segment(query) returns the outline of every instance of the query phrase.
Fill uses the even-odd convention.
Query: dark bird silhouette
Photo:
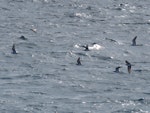
[[[86,45],[81,47],[85,48],[85,51],[89,51],[89,47],[90,46]]]
[[[20,37],[19,38],[23,40],[27,40],[27,37],[26,39],[23,35]]]
[[[136,46],[136,42],[137,36],[135,36],[132,41],[132,46]]]
[[[77,60],[77,65],[81,65],[80,56]]]
[[[17,54],[16,50],[15,49],[15,44],[13,44],[12,49],[12,54]]]
[[[126,60],[125,62],[127,66],[128,72],[130,75],[131,71],[131,63]]]
[[[119,73],[120,71],[118,70],[122,67],[121,66],[117,66],[119,67],[116,67],[114,72]]]
[[[108,38],[105,38],[105,40],[109,40],[111,42],[118,42],[116,40]]]

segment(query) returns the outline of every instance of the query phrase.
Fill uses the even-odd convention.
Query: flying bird
[[[136,42],[137,36],[135,36],[132,41],[132,46],[136,46]]]
[[[83,50],[88,51],[89,51],[89,47],[90,46],[86,45],[81,47],[86,48]]]
[[[128,72],[130,75],[131,71],[131,63],[126,60],[125,62],[127,66]]]
[[[17,54],[16,50],[15,49],[15,44],[13,44],[12,49],[12,54]]]
[[[77,65],[81,65],[80,56],[77,60]]]
[[[24,37],[26,36],[21,35],[23,36],[18,37],[23,40],[27,40],[28,39]]]
[[[114,72],[119,73],[120,71],[118,70],[122,67],[121,66],[117,66],[119,67],[116,67]]]

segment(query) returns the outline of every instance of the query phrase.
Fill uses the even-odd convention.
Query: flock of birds
[[[129,75],[131,72],[131,67],[132,65],[129,61],[125,60],[125,61]],[[135,36],[132,40],[132,44],[130,45],[135,46],[143,46],[141,45],[136,44],[136,42],[137,36]],[[119,68],[120,70],[121,66],[117,66],[119,67],[116,67],[114,72],[119,73],[120,73]],[[82,65],[80,58],[79,56],[77,60],[77,65]],[[86,46],[80,46],[86,49],[83,50],[88,51],[89,51],[89,49],[88,45],[84,45]],[[112,39],[110,39],[113,41],[116,41]],[[93,44],[95,44],[94,42]]]
[[[125,62],[127,67],[128,72],[130,75],[131,71],[131,66],[132,66],[130,62],[126,60]],[[132,46],[139,46],[141,45],[137,45],[136,42],[137,36],[135,36],[132,41]],[[15,44],[13,44],[12,49],[12,54],[18,54],[15,48]],[[89,46],[88,45],[82,46],[80,47],[83,47],[85,51],[89,51]],[[119,67],[116,67],[114,72],[119,73],[120,71],[118,70],[122,67],[121,66],[117,66]],[[77,65],[82,65],[80,58],[79,56],[77,60]],[[20,39],[25,40],[27,39],[23,36],[21,36]],[[97,43],[93,43],[93,45],[95,44]],[[114,41],[113,38],[112,40]]]

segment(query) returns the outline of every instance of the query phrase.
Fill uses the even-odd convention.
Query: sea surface
[[[0,0],[0,82],[0,113],[150,113],[150,0]],[[125,63],[126,60],[130,62],[132,66],[131,73],[128,73],[126,64]],[[18,54],[12,54],[12,46],[14,43]],[[137,35],[136,46],[132,46],[132,39]],[[117,66],[121,66],[119,73],[113,72]],[[82,65],[76,65],[78,57],[80,57]],[[90,51],[84,51],[85,44],[89,46]]]

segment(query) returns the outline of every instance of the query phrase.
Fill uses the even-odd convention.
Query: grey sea
[[[0,82],[0,113],[150,113],[150,0],[0,0]],[[126,60],[132,64],[131,73],[128,73],[127,66],[125,62]],[[136,46],[132,46],[132,39],[137,35]],[[18,54],[12,54],[12,45],[15,44],[15,47]],[[80,57],[82,65],[76,65],[78,57]],[[121,67],[119,73],[114,72],[117,66]],[[85,45],[89,45],[89,51],[84,50]]]

